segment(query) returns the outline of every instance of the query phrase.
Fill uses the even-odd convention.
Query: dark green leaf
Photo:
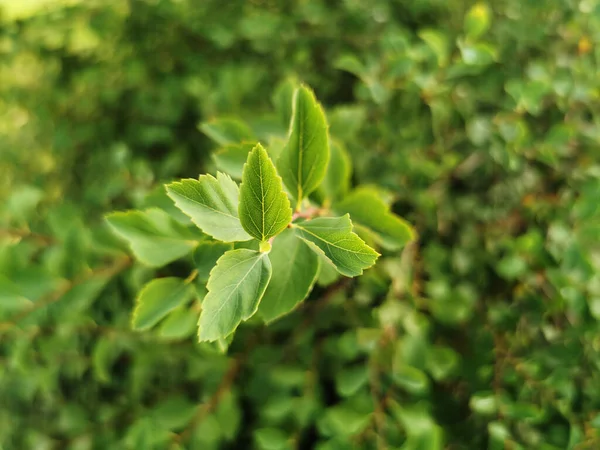
[[[319,258],[302,240],[297,238],[293,230],[287,229],[275,238],[273,248],[269,254],[270,261],[276,268],[259,307],[259,312],[264,321],[269,322],[291,311],[296,305],[307,297],[315,282],[320,266]]]

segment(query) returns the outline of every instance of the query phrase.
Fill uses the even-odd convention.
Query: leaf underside
[[[145,264],[154,267],[159,267],[167,264],[184,256],[197,246],[197,241],[200,237],[173,219],[166,213],[159,209],[150,209],[143,211],[114,212],[106,216],[106,220],[116,234],[127,241],[136,259]]]
[[[178,208],[191,218],[192,222],[207,234],[218,240],[225,242],[245,241],[252,238],[243,228],[238,217],[238,209],[239,193],[237,184],[227,175],[219,172],[216,178],[210,175],[201,175],[198,180],[192,179],[185,179],[178,182],[174,182],[166,186],[167,192]]]
[[[213,341],[226,337],[233,332],[240,322],[249,318],[256,312],[271,277],[272,268],[267,254],[245,249],[227,251],[218,261],[211,273],[207,286],[208,292],[202,303],[202,310],[199,321],[198,337],[200,341]]]

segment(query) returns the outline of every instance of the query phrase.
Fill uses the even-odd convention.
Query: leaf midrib
[[[258,262],[262,260],[263,255],[258,255],[254,263],[248,270],[242,279],[237,283],[228,296],[222,303],[220,307],[213,313],[212,318],[208,325],[208,328],[212,327],[217,317],[226,305],[230,300],[233,295],[239,288],[242,282],[247,278],[254,268]],[[222,288],[222,290],[234,285],[229,285]],[[247,260],[237,263],[237,265],[241,264],[247,261]],[[236,266],[235,265],[228,269],[229,271]]]
[[[366,252],[355,251],[347,248],[341,247],[333,243],[328,241],[316,234],[311,232],[305,228],[302,227],[298,225],[296,225],[296,227],[313,236],[319,240],[325,243],[326,245],[334,247],[346,252],[363,255],[371,256],[372,254],[368,252],[364,253]],[[318,227],[320,228],[329,229],[331,228],[324,227]],[[354,233],[350,232],[348,233],[352,234]]]
[[[199,202],[195,199],[188,196],[172,190],[174,193],[182,198],[212,211],[216,213],[221,214],[234,219],[238,219],[239,221],[239,217],[237,217],[229,213],[224,212],[214,208],[204,203]]]

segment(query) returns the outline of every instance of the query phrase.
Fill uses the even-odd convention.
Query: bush
[[[600,446],[600,355],[600,258],[600,163],[597,100],[600,84],[597,74],[600,6],[596,1],[502,0],[469,4],[452,0],[391,1],[161,0],[49,1],[0,3],[0,362],[0,447],[7,450],[36,448],[109,449],[313,448],[320,449],[594,449]],[[353,194],[362,207],[365,193],[377,197],[377,208],[405,219],[417,232],[414,241],[393,243],[356,222],[354,230],[381,254],[374,267],[352,279],[323,268],[308,298],[290,312],[266,325],[255,317],[240,325],[232,338],[199,343],[194,334],[210,266],[187,251],[169,260],[179,244],[169,233],[186,233],[190,250],[202,238],[168,196],[163,184],[221,170],[238,178],[250,144],[259,141],[272,152],[286,145],[292,90],[302,82],[313,87],[328,116],[332,167],[353,166],[352,176],[328,177],[311,198],[318,204]],[[131,328],[135,298],[151,280],[186,279],[194,267],[197,271],[181,307],[153,327]],[[167,234],[151,229],[149,241],[165,264],[146,265],[105,221],[106,213],[131,209],[147,211]]]

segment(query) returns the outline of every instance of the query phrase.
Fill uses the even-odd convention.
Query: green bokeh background
[[[600,0],[491,0],[479,3],[459,0],[1,0],[0,5],[0,449],[394,449],[413,450],[506,449],[600,449]],[[158,329],[141,333],[130,330],[130,317],[136,293],[153,277],[186,276],[192,264],[188,259],[154,270],[131,260],[127,246],[111,233],[102,217],[112,210],[155,207],[173,211],[161,185],[167,181],[216,171],[212,155],[224,144],[198,125],[231,118],[244,122],[265,145],[278,145],[286,134],[278,115],[286,87],[298,81],[310,84],[327,111],[331,135],[349,151],[354,167],[353,184],[375,185],[396,212],[414,225],[419,239],[397,252],[384,251],[376,267],[354,280],[323,280],[302,307],[268,327],[254,322],[241,326],[227,351]]]

